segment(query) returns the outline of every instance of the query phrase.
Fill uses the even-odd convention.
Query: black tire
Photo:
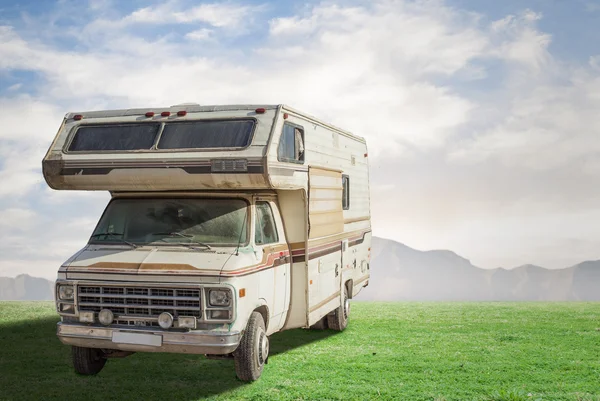
[[[100,372],[103,368],[106,362],[106,359],[103,352],[99,349],[72,346],[72,359],[75,372],[81,375],[94,375]]]
[[[246,329],[238,347],[234,352],[234,358],[236,374],[240,380],[248,382],[257,380],[261,375],[268,356],[269,348],[269,340],[266,334],[265,323],[261,314],[255,311],[251,315]]]
[[[348,291],[345,285],[343,291],[343,296],[342,300],[341,305],[332,312],[327,315],[327,323],[329,328],[336,331],[343,331],[347,326],[349,317],[350,309],[350,305],[348,295]]]
[[[328,320],[327,316],[325,316],[317,322],[311,326],[310,325],[310,330],[325,330],[328,328],[328,324],[327,320]]]

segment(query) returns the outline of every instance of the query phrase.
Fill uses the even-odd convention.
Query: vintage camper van
[[[109,358],[126,356],[134,352],[166,352],[204,354],[211,358],[234,358],[237,376],[246,382],[258,379],[269,356],[269,335],[292,328],[325,328],[343,331],[348,322],[351,300],[368,284],[371,238],[368,157],[365,140],[286,106],[204,106],[188,104],[163,108],[155,108],[68,113],[43,161],[43,174],[49,187],[59,190],[107,190],[113,195],[86,246],[61,265],[56,284],[56,307],[61,318],[56,333],[64,344],[71,345],[74,368],[79,374],[97,374]]]

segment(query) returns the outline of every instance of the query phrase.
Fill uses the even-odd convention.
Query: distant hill
[[[466,259],[450,251],[418,251],[396,241],[374,237],[371,254],[371,278],[369,286],[363,291],[358,299],[365,300],[401,300],[532,301],[600,300],[600,261],[588,261],[568,268],[552,270],[533,265],[525,265],[509,270],[501,268],[493,269],[482,269],[473,265]]]
[[[54,282],[43,278],[32,277],[26,274],[22,274],[14,278],[0,277],[0,300],[53,300],[54,286]]]
[[[441,250],[427,251],[418,251],[395,241],[374,237],[371,252],[371,279],[368,287],[361,292],[357,300],[379,300],[494,301],[566,301],[570,300],[593,301],[600,301],[600,261],[588,261],[568,268],[552,270],[533,265],[525,265],[512,269],[483,269],[472,265],[470,261],[450,251]],[[0,300],[53,300],[54,282],[24,274],[13,278],[0,278]]]

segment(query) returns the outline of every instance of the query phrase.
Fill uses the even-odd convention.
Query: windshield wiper
[[[160,232],[158,233],[153,233],[152,235],[176,236],[179,236],[184,238],[189,239],[193,238],[193,235],[180,233],[181,232]],[[212,248],[211,246],[205,243],[197,241],[191,241],[188,243],[172,243],[178,245],[182,245],[191,247],[193,245],[200,245],[205,247],[209,250],[213,249]],[[170,243],[163,238],[159,239],[164,242]]]
[[[108,232],[106,232],[102,233],[93,234],[90,238],[94,238],[102,236],[110,236],[132,247],[133,248],[137,248],[138,246],[133,243],[126,240],[125,240],[119,236],[121,236],[125,235],[122,233]]]

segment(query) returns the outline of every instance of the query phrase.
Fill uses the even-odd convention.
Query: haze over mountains
[[[15,278],[0,277],[0,300],[53,300],[54,285],[53,282],[44,278],[36,278],[25,274],[21,274]]]
[[[370,285],[358,296],[359,300],[387,300],[486,301],[537,301],[600,300],[600,261],[588,261],[563,269],[547,269],[533,265],[526,265],[511,269],[483,269],[472,265],[470,261],[450,251],[418,251],[395,241],[373,237]]]
[[[371,277],[369,286],[363,290],[357,300],[382,300],[389,301],[410,300],[461,301],[535,301],[600,300],[600,261],[588,261],[568,268],[551,270],[532,265],[526,265],[511,269],[482,269],[472,265],[468,260],[450,251],[418,251],[395,241],[374,237],[372,245]],[[53,299],[53,282],[42,278],[36,278],[26,275],[20,275],[15,278],[0,278],[0,300],[40,300]]]

